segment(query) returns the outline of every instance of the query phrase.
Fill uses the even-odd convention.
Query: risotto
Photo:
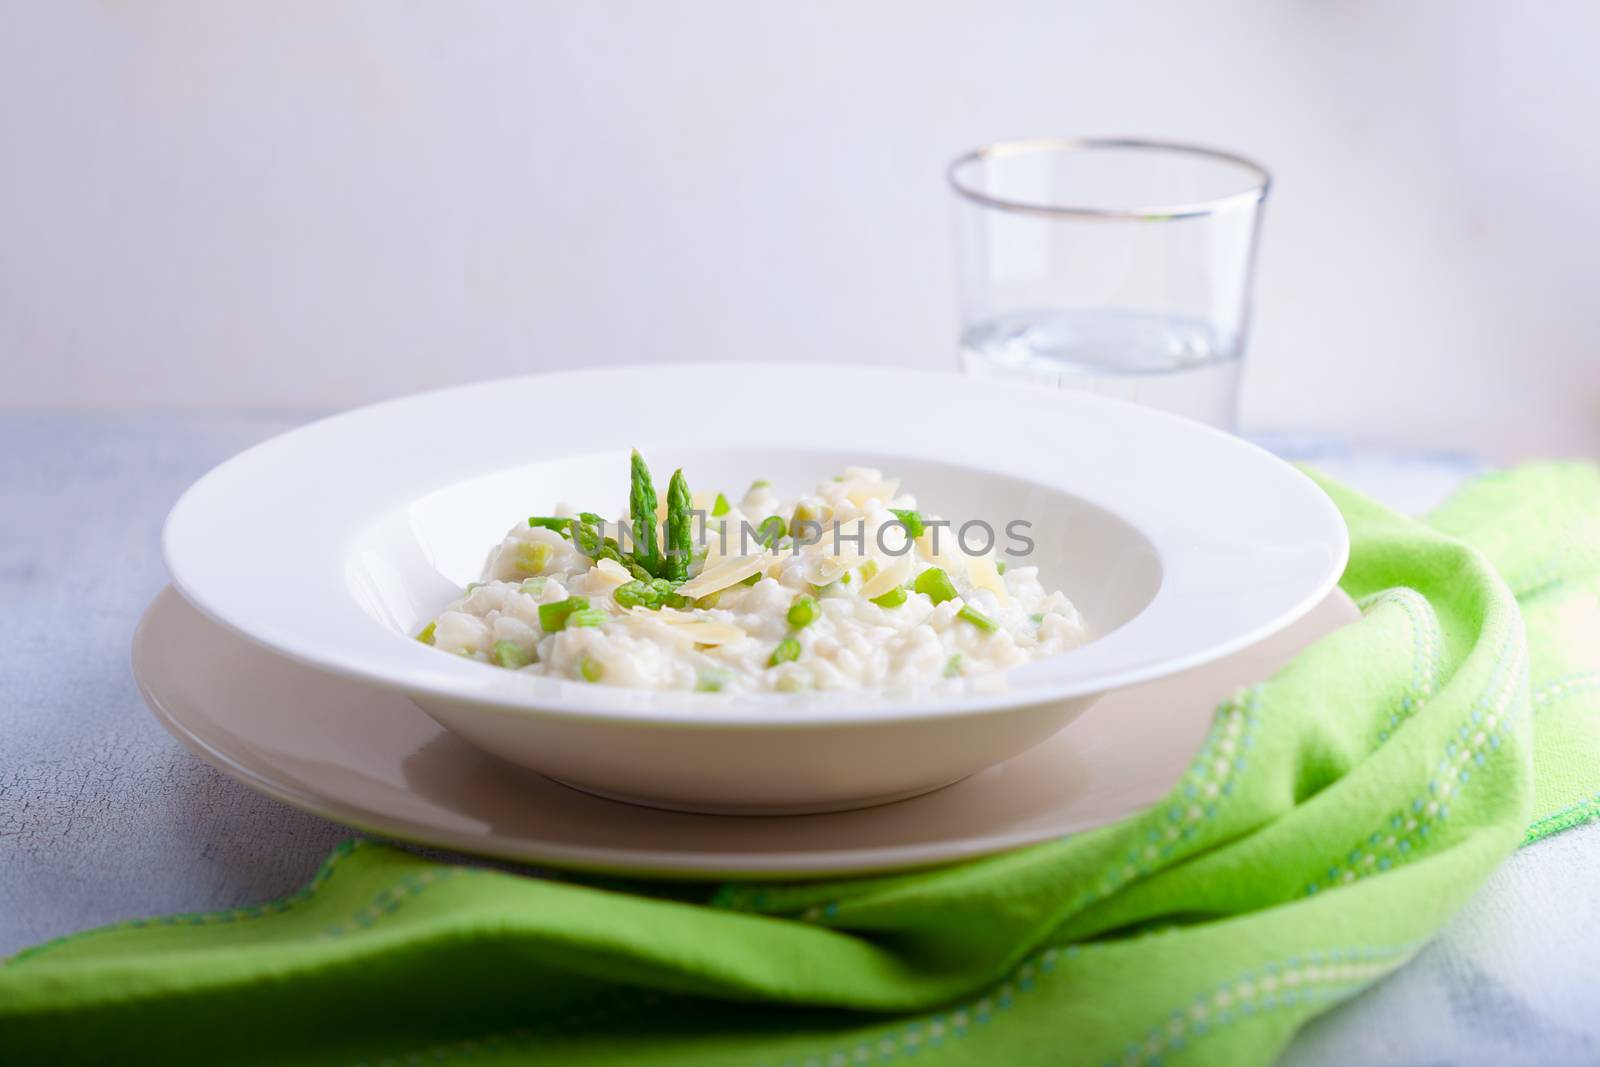
[[[418,639],[443,650],[511,670],[635,688],[757,693],[869,688],[921,688],[945,679],[1003,670],[1072,649],[1088,637],[1081,616],[1062,592],[1045,589],[1035,567],[1010,564],[995,554],[993,536],[974,554],[960,528],[924,510],[897,480],[872,469],[851,468],[794,500],[783,500],[767,482],[758,481],[736,502],[721,493],[692,495],[680,470],[659,502],[645,462],[634,454],[629,515],[612,522],[564,507],[518,524],[491,553],[484,574],[422,631]]]

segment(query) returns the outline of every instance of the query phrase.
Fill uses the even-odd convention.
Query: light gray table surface
[[[0,776],[0,955],[63,933],[131,917],[238,906],[285,894],[305,881],[332,846],[351,831],[258,795],[201,763],[160,727],[142,704],[129,669],[129,640],[141,612],[166,582],[157,547],[161,520],[184,486],[231,453],[305,420],[277,412],[168,412],[151,414],[0,416]],[[1366,993],[1310,1025],[1291,1048],[1285,1062],[1296,1065],[1600,1064],[1600,892],[1599,824],[1559,835],[1514,855],[1417,960]],[[1327,440],[1277,437],[1265,443],[1404,509],[1416,511],[1433,504],[1474,468],[1462,457],[1363,453]]]

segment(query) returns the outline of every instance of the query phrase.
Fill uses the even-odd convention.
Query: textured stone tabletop
[[[234,907],[281,895],[303,883],[333,845],[351,831],[257,795],[201,763],[160,727],[142,705],[128,665],[130,637],[144,608],[166,582],[157,547],[161,520],[182,489],[212,465],[251,444],[304,420],[283,414],[193,412],[106,416],[0,416],[0,779],[0,956],[59,934],[134,916]],[[1600,1064],[1600,996],[1592,977],[1600,965],[1600,837],[1599,824],[1558,835],[1514,855],[1436,941],[1406,968],[1306,1029],[1285,1058],[1294,1065]],[[1460,458],[1361,454],[1324,441],[1277,437],[1265,443],[1401,508],[1416,511],[1431,505],[1473,468]]]

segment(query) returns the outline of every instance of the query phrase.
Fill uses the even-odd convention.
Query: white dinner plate
[[[320,672],[266,652],[204,617],[169,589],[153,602],[134,637],[133,665],[141,690],[159,720],[192,750],[231,777],[295,807],[391,838],[554,867],[669,878],[816,878],[928,866],[1007,850],[1122,819],[1163,797],[1180,779],[1208,729],[1214,706],[1242,686],[1264,679],[1313,640],[1358,617],[1352,601],[1337,590],[1304,619],[1251,648],[1201,668],[1110,694],[1058,735],[1027,752],[942,790],[897,803],[834,814],[764,817],[694,815],[623,804],[580,793],[485,755],[446,731],[397,693]]]
[[[175,586],[198,609],[267,649],[322,670],[405,694],[445,726],[489,752],[594,792],[681,809],[755,813],[833,810],[916,795],[1008,758],[1049,737],[1104,693],[1205,663],[1261,640],[1300,617],[1330,591],[1347,557],[1347,533],[1336,507],[1307,477],[1259,448],[1213,429],[1149,409],[1083,394],[885,368],[743,364],[632,367],[543,375],[448,389],[360,409],[286,433],[222,464],[185,492],[166,522],[163,552]],[[427,647],[409,638],[480,573],[485,553],[514,524],[562,499],[610,515],[625,510],[628,449],[637,446],[663,471],[682,466],[696,487],[735,489],[763,476],[790,496],[851,465],[872,465],[901,478],[923,507],[954,519],[986,519],[998,531],[1024,521],[1045,588],[1062,588],[1082,612],[1095,638],[1068,653],[913,694],[860,691],[749,695],[652,692],[497,669]]]

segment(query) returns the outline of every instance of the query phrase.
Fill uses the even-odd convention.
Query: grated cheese
[[[866,599],[872,599],[883,595],[906,581],[911,576],[912,560],[908,553],[883,566],[878,572],[861,587],[860,596]]]

